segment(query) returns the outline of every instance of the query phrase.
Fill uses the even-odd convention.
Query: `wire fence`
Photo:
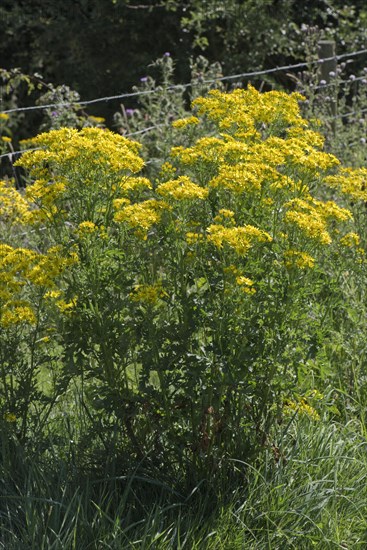
[[[198,85],[205,84],[213,84],[217,82],[221,82],[269,75],[275,73],[304,68],[324,63],[330,61],[339,61],[343,59],[347,59],[359,56],[367,53],[367,49],[363,49],[351,53],[338,55],[312,61],[288,65],[265,70],[247,72],[224,76],[211,79],[204,79],[197,82]],[[70,102],[54,103],[43,105],[36,105],[25,107],[20,107],[1,111],[1,114],[6,114],[39,110],[43,110],[52,108],[69,107],[73,105],[80,106],[90,105],[103,102],[107,102],[115,100],[154,94],[161,91],[162,87],[158,86],[157,88],[150,90],[142,90],[97,98],[89,100]],[[183,90],[196,84],[194,82],[186,83],[168,86],[165,90]]]

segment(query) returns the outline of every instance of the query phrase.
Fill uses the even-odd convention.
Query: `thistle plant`
[[[212,88],[222,89],[223,85],[219,79],[222,75],[222,69],[220,63],[210,63],[204,56],[199,56],[195,59],[190,59],[190,85],[176,85],[175,80],[175,63],[170,53],[167,52],[150,65],[147,76],[142,76],[138,85],[133,87],[133,91],[138,93],[137,100],[133,107],[122,104],[120,110],[114,114],[114,124],[118,132],[123,135],[130,134],[136,136],[143,145],[142,154],[149,164],[149,171],[153,178],[157,177],[161,165],[168,160],[171,147],[176,144],[172,125],[172,121],[188,114],[188,108],[191,100],[206,94]]]
[[[336,157],[323,151],[323,139],[300,114],[301,95],[276,92],[261,94],[250,86],[227,94],[215,90],[193,102],[193,114],[172,123],[172,131],[178,145],[171,149],[170,158],[152,181],[142,175],[144,165],[137,143],[102,128],[63,128],[39,135],[31,142],[39,149],[25,152],[17,164],[28,172],[29,183],[23,195],[4,185],[3,214],[11,210],[7,205],[14,201],[13,222],[33,231],[21,253],[2,245],[4,262],[11,267],[1,275],[8,293],[1,296],[1,336],[11,342],[9,323],[19,331],[37,330],[31,357],[38,353],[45,334],[51,335],[49,357],[53,357],[53,390],[42,385],[42,371],[34,367],[27,348],[19,353],[25,359],[15,379],[4,369],[1,386],[15,388],[22,395],[21,371],[27,373],[34,389],[22,397],[31,411],[42,395],[51,402],[55,419],[69,399],[76,399],[84,417],[75,446],[80,460],[86,460],[84,441],[89,441],[89,449],[101,447],[108,456],[124,456],[127,462],[142,461],[186,476],[219,475],[232,457],[248,460],[270,442],[273,425],[282,421],[286,403],[295,403],[293,397],[311,390],[315,377],[322,383],[321,355],[342,314],[345,267],[357,275],[364,264],[364,243],[356,229],[355,217],[366,198],[365,171],[342,168]],[[3,411],[16,416],[4,400]],[[354,217],[350,207],[350,197],[354,202]]]

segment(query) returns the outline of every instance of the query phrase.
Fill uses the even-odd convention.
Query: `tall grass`
[[[307,549],[365,548],[367,543],[367,443],[361,424],[354,418],[343,424],[325,418],[322,423],[301,417],[293,420],[286,434],[273,434],[278,445],[267,451],[255,465],[234,460],[234,466],[243,479],[241,485],[223,482],[219,490],[210,486],[210,479],[206,479],[189,493],[181,495],[162,481],[150,479],[138,472],[129,476],[116,476],[99,480],[74,478],[67,465],[60,463],[50,471],[49,464],[42,466],[25,462],[21,465],[16,479],[2,471],[0,507],[1,545],[6,550],[109,549],[139,548],[144,549],[192,548],[224,549]]]

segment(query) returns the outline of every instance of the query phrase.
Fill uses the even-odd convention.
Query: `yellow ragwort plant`
[[[165,449],[174,464],[208,468],[218,472],[225,457],[245,458],[266,440],[274,420],[298,382],[300,365],[305,365],[329,323],[333,324],[332,300],[322,301],[324,295],[331,296],[336,289],[343,250],[352,255],[363,247],[347,200],[365,201],[366,172],[345,170],[334,156],[323,151],[323,139],[300,114],[301,95],[274,91],[261,94],[251,86],[226,94],[216,90],[194,101],[194,115],[173,124],[184,145],[172,148],[170,162],[163,165],[159,179],[153,182],[140,173],[144,167],[138,144],[102,128],[58,129],[32,139],[38,150],[25,152],[17,164],[27,170],[30,180],[23,196],[4,183],[0,189],[0,206],[6,223],[22,223],[31,228],[38,248],[15,249],[7,244],[0,245],[0,260],[4,269],[0,277],[1,323],[4,331],[17,319],[22,323],[53,322],[60,332],[63,381],[82,375],[88,390],[82,405],[98,403],[103,425],[123,439],[134,457],[161,456]],[[31,300],[39,290],[45,314],[40,317]],[[99,437],[109,449],[110,442],[101,431]]]

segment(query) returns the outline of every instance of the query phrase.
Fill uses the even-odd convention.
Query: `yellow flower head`
[[[56,301],[56,305],[59,311],[64,314],[67,315],[71,315],[74,311],[76,307],[77,303],[77,297],[75,296],[68,302],[62,299]]]

